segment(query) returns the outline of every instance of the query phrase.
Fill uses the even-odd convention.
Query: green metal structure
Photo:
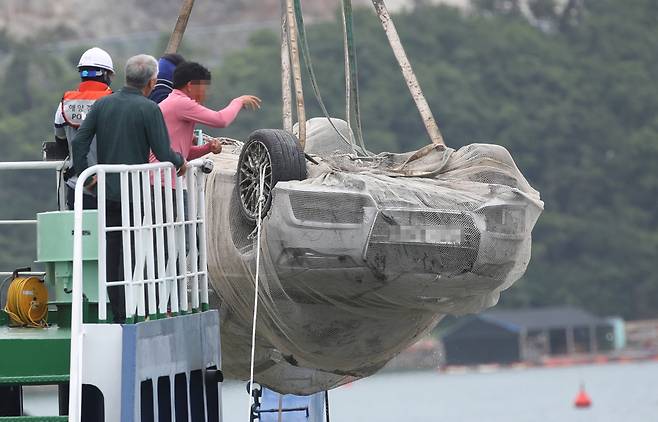
[[[73,236],[73,211],[58,211],[37,214],[37,262],[46,267],[43,279],[49,289],[48,328],[14,327],[4,309],[0,311],[0,349],[2,357],[0,361],[0,421],[53,421],[68,420],[65,416],[32,417],[11,415],[20,415],[22,411],[22,386],[43,385],[58,385],[60,390],[60,410],[66,409],[70,365],[71,313],[71,295]],[[83,220],[83,234],[84,254],[83,258],[84,284],[84,318],[86,322],[97,322],[98,289],[97,278],[97,211],[85,210]]]

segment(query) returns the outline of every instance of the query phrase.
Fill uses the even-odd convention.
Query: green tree
[[[547,207],[534,232],[534,255],[526,276],[502,296],[502,306],[534,306],[569,303],[597,312],[635,318],[658,316],[658,275],[653,269],[654,256],[658,256],[658,115],[658,85],[652,82],[658,71],[656,51],[658,34],[655,30],[658,3],[648,0],[626,3],[618,0],[570,1],[559,11],[551,1],[535,1],[530,4],[535,19],[552,21],[551,31],[520,15],[518,1],[476,1],[476,13],[467,14],[445,7],[420,7],[396,17],[397,27],[449,146],[458,147],[476,141],[493,142],[507,147],[528,179],[541,193]],[[429,142],[377,20],[370,12],[360,11],[355,14],[365,136],[369,149],[401,151],[419,147]],[[229,133],[245,138],[252,129],[269,126],[280,127],[280,85],[278,69],[278,42],[276,34],[263,33],[254,38],[248,48],[230,55],[220,70],[220,83],[228,89],[221,94],[255,93],[264,97],[266,106],[263,112],[239,119]],[[340,27],[333,21],[308,28],[313,59],[324,96],[332,115],[343,116],[343,77]],[[320,114],[307,86],[306,102],[311,116]]]

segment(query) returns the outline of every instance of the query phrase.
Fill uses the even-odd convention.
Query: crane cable
[[[358,83],[358,71],[356,50],[354,40],[353,25],[352,0],[341,0],[342,10],[341,14],[343,23],[344,47],[344,54],[346,78],[346,86],[347,120],[351,122],[353,116],[356,127],[356,137],[358,145],[361,147],[366,155],[371,155],[366,148],[362,131],[362,127],[360,107],[360,99]]]
[[[310,49],[308,44],[303,17],[303,13],[300,0],[294,0],[295,12],[295,16],[297,23],[297,27],[301,49],[302,56],[309,78],[314,95],[324,115],[332,127],[343,141],[352,147],[354,153],[354,145],[352,139],[348,140],[338,129],[335,125],[328,112],[322,97],[314,70],[310,53]]]
[[[344,49],[346,92],[346,120],[349,128],[351,128],[351,122],[353,117],[356,125],[356,131],[355,135],[357,144],[362,150],[364,154],[369,155],[363,139],[361,120],[358,84],[358,73],[356,63],[356,52],[354,47],[352,11],[351,0],[341,0],[342,8],[344,40]],[[306,32],[300,0],[294,0],[294,13],[298,37],[301,45],[300,50],[309,78],[314,95],[324,115],[341,139],[354,149],[354,139],[348,139],[339,131],[330,117],[322,97],[312,61]]]
[[[254,299],[253,316],[251,342],[250,373],[249,386],[249,420],[251,420],[252,410],[253,389],[254,379],[255,354],[256,340],[256,328],[258,308],[259,281],[260,271],[261,239],[261,231],[262,209],[265,198],[263,194],[265,178],[265,166],[263,165],[260,169],[259,179],[260,183],[259,190],[257,223],[256,254],[256,270],[254,282]]]

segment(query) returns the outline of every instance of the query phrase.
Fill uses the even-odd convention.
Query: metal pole
[[[293,123],[292,122],[292,106],[291,83],[291,68],[290,57],[289,40],[287,27],[286,10],[286,0],[282,0],[281,5],[282,8],[281,13],[281,70],[282,98],[282,107],[283,129],[289,132],[292,132]]]
[[[191,272],[194,274],[191,278],[192,311],[197,313],[200,309],[199,291],[198,256],[198,245],[197,240],[198,220],[197,197],[197,169],[193,168],[186,174],[187,190],[186,205],[188,212],[185,220],[189,223],[186,227],[186,231],[189,238],[188,241],[189,249],[188,256],[190,260]]]
[[[174,214],[174,205],[172,179],[175,175],[175,169],[171,168],[165,170],[165,217],[167,225],[166,229],[167,237],[167,247],[168,255],[166,269],[168,277],[170,277],[170,291],[171,309],[175,316],[180,312],[178,290],[177,268],[176,241],[177,231],[174,225],[175,221]]]
[[[163,175],[162,169],[156,169],[154,177],[155,216],[156,232],[156,242],[157,248],[156,252],[157,268],[157,277],[161,280],[158,284],[158,292],[159,297],[158,312],[161,315],[165,315],[167,310],[168,296],[168,291],[167,286],[169,282],[166,272],[165,251],[165,232],[166,228],[163,216],[163,188],[162,183],[163,177],[169,177]]]
[[[83,186],[87,179],[96,173],[96,168],[92,167],[83,171],[79,176],[75,191],[74,215],[73,257],[71,325],[70,364],[69,409],[68,413],[70,421],[77,422],[81,421],[83,350],[83,342],[84,334],[82,305],[83,295],[83,267],[82,263],[83,253],[82,245],[83,193]]]
[[[148,305],[146,311],[146,315],[152,318],[156,317],[157,313],[156,294],[156,278],[154,243],[154,235],[155,229],[153,225],[152,195],[151,178],[155,173],[151,170],[143,170],[141,174],[143,206],[143,218],[145,229],[142,234],[142,238],[146,267],[147,279],[150,280],[145,287],[147,293]]]
[[[125,293],[125,311],[127,320],[134,321],[135,308],[134,303],[132,269],[132,245],[130,240],[131,236],[130,212],[129,201],[129,174],[126,172],[121,172],[120,175],[121,200],[121,217],[122,221],[121,226],[123,255],[124,281],[127,283],[123,286]]]
[[[176,53],[179,47],[189,19],[194,4],[194,0],[184,0],[173,32],[172,33],[165,51],[165,54]]]
[[[99,170],[97,174],[97,204],[98,211],[97,215],[98,233],[98,313],[99,321],[107,322],[107,275],[106,250],[107,246],[106,241],[107,237],[106,216],[106,174],[104,170]]]
[[[185,206],[183,192],[183,185],[184,183],[182,175],[176,178],[175,198],[176,216],[176,253],[179,271],[177,275],[180,309],[184,314],[190,311],[188,296],[188,286],[186,250],[186,243],[188,240],[186,234],[185,211]]]
[[[62,169],[66,162],[64,161],[25,161],[23,162],[4,162],[0,163],[0,170],[54,170],[58,171]]]
[[[296,98],[296,105],[297,117],[299,128],[299,139],[303,150],[305,146],[306,136],[306,122],[300,64],[297,37],[297,31],[295,13],[293,0],[286,0],[286,15],[289,43],[290,54],[292,73]]]
[[[432,142],[438,145],[446,145],[429,106],[423,94],[419,83],[414,73],[410,62],[404,50],[394,24],[383,0],[372,0],[374,7],[383,27],[395,56],[401,68],[404,77],[413,99],[419,111],[428,134]]]
[[[201,171],[198,189],[199,206],[198,217],[201,221],[198,226],[199,234],[199,271],[203,274],[201,286],[201,306],[203,311],[208,310],[209,308],[208,279],[207,256],[207,244],[206,221],[205,198],[205,180],[206,176]]]

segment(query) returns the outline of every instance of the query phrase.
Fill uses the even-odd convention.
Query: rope
[[[277,420],[278,422],[282,422],[283,406],[283,394],[279,394],[278,403],[278,416]]]
[[[445,142],[438,127],[418,81],[403,47],[395,26],[383,0],[372,0],[373,5],[380,20],[394,55],[401,69],[404,78],[413,99],[421,116],[424,125],[431,141],[435,144],[445,146]]]
[[[260,268],[261,234],[261,228],[262,206],[265,201],[265,199],[263,195],[265,176],[264,166],[261,166],[259,177],[260,181],[258,207],[256,250],[256,272],[255,277],[253,318],[251,344],[250,372],[249,387],[249,420],[251,420],[252,411],[251,413],[252,406],[255,358],[255,345],[256,329],[258,305],[259,282]]]
[[[353,29],[353,23],[352,4],[351,0],[342,0],[342,10],[345,47],[346,67],[348,71],[349,78],[345,79],[350,83],[346,88],[351,94],[347,97],[351,103],[351,114],[347,120],[351,120],[353,114],[356,127],[356,131],[355,135],[357,140],[357,144],[364,150],[364,154],[370,155],[367,150],[365,144],[362,131],[358,82],[358,71],[356,51],[355,47]]]
[[[194,4],[194,0],[184,0],[174,29],[171,35],[167,46],[164,53],[176,53],[179,47],[183,37]]]
[[[349,68],[348,40],[346,28],[347,22],[346,20],[344,0],[341,0],[341,14],[343,29],[344,66],[345,88],[345,119],[347,123],[349,129],[351,134],[351,82]]]
[[[326,421],[324,422],[330,422],[329,411],[329,397],[328,390],[325,390],[325,411]]]
[[[297,38],[298,36],[298,31],[296,23],[295,10],[292,0],[286,0],[286,19],[288,31],[288,37],[290,57],[292,70],[293,82],[295,93],[297,109],[297,117],[299,125],[299,140],[303,150],[305,146],[306,138],[306,117],[304,104],[303,89]]]
[[[280,3],[282,7],[281,14],[281,74],[282,96],[282,117],[283,129],[291,133],[293,128],[292,117],[292,102],[291,83],[292,79],[291,72],[291,62],[289,44],[287,17],[287,6],[285,0]]]
[[[47,298],[45,303],[38,302],[34,289],[27,286],[28,282],[33,282],[38,279],[31,277],[17,277],[9,286],[7,297],[7,302],[4,310],[11,318],[15,322],[23,326],[41,328],[47,327]],[[25,302],[27,296],[31,296],[32,300],[28,303]]]

